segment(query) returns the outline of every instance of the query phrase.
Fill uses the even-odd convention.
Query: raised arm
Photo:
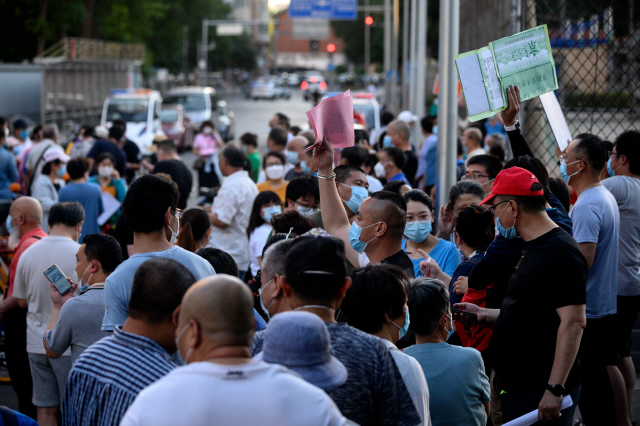
[[[507,88],[509,104],[508,108],[499,113],[505,129],[515,124],[518,114],[521,108],[520,103],[520,91],[518,86],[511,86]],[[511,145],[513,156],[516,157],[526,155],[533,157],[534,156],[523,135],[520,129],[517,128],[514,130],[507,131],[508,137]]]

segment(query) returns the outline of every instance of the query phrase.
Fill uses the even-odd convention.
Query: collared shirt
[[[407,185],[411,187],[411,185],[408,180],[406,176],[403,172],[400,172],[389,179],[389,182],[396,181],[402,181],[407,182]]]
[[[15,253],[10,265],[9,278],[9,284],[6,293],[6,297],[12,296],[13,291],[13,287],[19,260],[23,253],[32,245],[39,240],[47,237],[48,236],[41,227],[38,227],[29,231],[23,235],[15,249]]]
[[[247,271],[250,263],[248,238],[246,233],[254,201],[258,193],[257,187],[246,171],[238,171],[225,178],[213,203],[212,212],[217,215],[217,219],[229,225],[225,228],[213,227],[208,246],[223,250],[233,257],[240,271]]]
[[[140,391],[167,374],[176,367],[170,356],[159,344],[148,338],[122,331],[120,327],[116,327],[112,335],[101,340],[85,350],[75,363],[69,375],[65,390],[62,410],[63,416],[63,424],[70,426],[77,425],[117,425]]]

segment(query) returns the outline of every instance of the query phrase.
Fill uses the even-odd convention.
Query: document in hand
[[[528,413],[509,422],[503,424],[503,426],[528,426],[538,422],[538,409]],[[573,401],[571,396],[567,395],[562,400],[560,409],[563,410],[573,405]],[[541,423],[544,424],[544,422]]]
[[[455,60],[465,99],[470,121],[476,121],[491,116],[508,107],[508,98],[505,89],[511,85],[519,85],[522,101],[550,92],[558,88],[555,66],[552,55],[546,24],[490,43],[488,47],[458,55]]]
[[[306,150],[307,151],[314,147],[325,138],[329,141],[334,148],[341,148],[353,146],[355,138],[354,131],[353,100],[350,94],[350,90],[345,91],[347,92],[325,99],[314,108],[306,113],[316,136],[316,140],[314,145]]]

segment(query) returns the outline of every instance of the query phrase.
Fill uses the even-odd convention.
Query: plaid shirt
[[[102,339],[83,352],[74,365],[69,375],[65,390],[62,413],[64,426],[87,425],[97,426],[118,425],[121,419],[140,391],[165,375],[176,367],[170,356],[160,345],[148,338],[122,331],[120,327],[116,327],[112,336]]]

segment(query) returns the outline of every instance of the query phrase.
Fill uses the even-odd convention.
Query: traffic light
[[[310,40],[310,51],[313,52],[317,52],[319,48],[319,42],[316,40]]]
[[[335,52],[336,48],[335,44],[331,43],[329,43],[326,48],[327,50],[327,52],[331,53]]]
[[[371,16],[367,16],[365,19],[365,23],[367,26],[371,26],[372,25],[374,21],[373,22],[373,17]]]

